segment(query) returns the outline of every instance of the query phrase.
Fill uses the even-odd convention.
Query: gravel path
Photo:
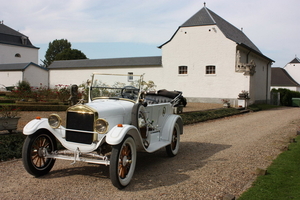
[[[237,197],[250,186],[255,177],[256,167],[265,168],[271,164],[272,160],[286,148],[291,137],[295,136],[300,124],[300,108],[284,108],[251,113],[185,126],[184,133],[181,138],[181,143],[179,154],[173,158],[168,157],[163,149],[152,154],[139,153],[134,177],[130,185],[122,191],[113,187],[109,178],[108,167],[82,163],[71,165],[69,161],[58,160],[50,173],[40,178],[34,178],[24,170],[21,160],[5,162],[0,163],[0,199],[210,199],[222,199],[224,195],[231,194]]]

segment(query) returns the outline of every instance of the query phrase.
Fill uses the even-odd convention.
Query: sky
[[[300,16],[300,0],[205,0],[201,1],[197,0],[25,0],[0,0],[0,19],[6,25],[28,36],[33,45],[40,48],[39,53],[39,60],[44,60],[44,56],[50,42],[56,39],[66,39],[72,44],[72,48],[80,50],[90,59],[130,57],[153,56],[161,56],[161,50],[157,47],[169,40],[177,29],[181,25],[203,7],[205,2],[207,7],[221,17],[243,31],[247,36],[260,50],[266,56],[275,61],[272,67],[283,67],[296,57],[300,57],[300,26],[299,22]]]

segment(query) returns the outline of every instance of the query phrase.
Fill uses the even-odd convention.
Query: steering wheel
[[[133,100],[137,97],[138,93],[138,89],[136,87],[132,86],[124,86],[126,87],[122,88],[121,92],[121,96],[124,98],[130,99]]]

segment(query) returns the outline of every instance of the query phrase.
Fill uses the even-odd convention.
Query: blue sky
[[[81,50],[89,59],[149,56],[161,56],[161,50],[156,48],[171,38],[177,28],[204,6],[204,1],[194,0],[91,0],[9,0],[0,0],[0,20],[4,20],[4,24],[26,35],[36,47],[40,47],[39,54],[40,59],[43,59],[49,43],[56,39],[67,39],[72,44],[72,48]],[[300,57],[300,26],[298,22],[300,15],[299,9],[300,5],[300,0],[238,0],[206,0],[206,6],[211,10],[238,28],[243,28],[244,32],[260,50],[264,55],[275,61],[273,67],[283,67],[296,56]]]

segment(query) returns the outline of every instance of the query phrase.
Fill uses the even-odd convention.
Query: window
[[[20,57],[22,56],[18,53],[14,55],[16,56],[14,57]]]
[[[133,72],[128,72],[128,82],[132,82],[133,80]]]
[[[178,69],[178,73],[181,74],[187,74],[188,70],[188,67],[186,66],[179,66]]]
[[[207,67],[206,65],[206,74],[216,74],[216,67],[212,65],[208,65]]]

